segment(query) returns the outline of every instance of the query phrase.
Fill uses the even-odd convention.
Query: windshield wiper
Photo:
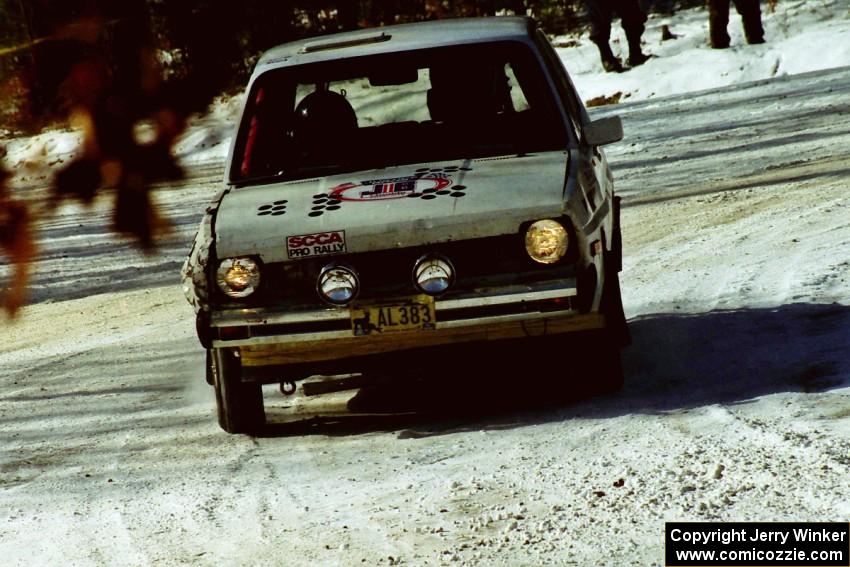
[[[265,184],[280,180],[288,181],[309,179],[309,178],[339,173],[343,171],[350,170],[337,165],[321,165],[317,166],[303,166],[293,171],[286,172],[282,170],[277,173],[240,179],[232,184],[237,188],[249,185]]]
[[[285,176],[285,171],[280,171],[276,173],[252,177],[239,179],[234,182],[233,185],[238,188],[246,185],[263,184],[279,180]]]

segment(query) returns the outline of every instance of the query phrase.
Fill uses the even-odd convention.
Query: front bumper
[[[573,279],[479,290],[435,301],[437,328],[432,330],[354,336],[348,309],[328,308],[299,311],[284,311],[258,308],[225,310],[213,313],[211,323],[214,338],[212,346],[218,348],[238,348],[244,370],[268,366],[297,365],[360,357],[403,350],[473,341],[484,341],[547,335],[603,328],[606,322],[600,313],[580,313],[576,308],[577,290]]]

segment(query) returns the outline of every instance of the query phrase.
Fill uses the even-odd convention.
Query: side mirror
[[[600,146],[613,143],[622,140],[623,134],[622,122],[619,116],[612,116],[593,121],[585,125],[583,130],[585,141],[592,146]]]

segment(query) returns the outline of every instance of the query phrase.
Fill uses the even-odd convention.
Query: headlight
[[[566,253],[569,242],[568,234],[565,228],[556,221],[548,219],[535,222],[527,229],[525,237],[525,246],[529,255],[534,261],[544,264],[552,264],[561,259]]]
[[[317,284],[317,291],[320,297],[325,301],[336,306],[343,306],[348,304],[355,299],[359,291],[359,279],[355,271],[351,268],[345,265],[339,264],[329,264],[323,268],[319,276]]]
[[[426,294],[431,295],[439,295],[446,291],[453,283],[455,276],[454,268],[448,259],[438,255],[427,255],[418,259],[414,267],[413,276],[414,282],[417,288]]]
[[[227,295],[234,298],[241,298],[246,297],[255,292],[260,282],[260,270],[258,264],[250,258],[230,258],[221,261],[217,271],[217,282],[220,289]]]

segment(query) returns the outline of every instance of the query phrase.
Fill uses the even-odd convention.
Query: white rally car
[[[315,375],[356,374],[391,365],[392,357],[427,357],[432,348],[553,334],[566,343],[576,331],[593,337],[594,377],[572,375],[567,367],[551,380],[591,380],[611,391],[621,384],[620,349],[628,337],[618,282],[621,254],[618,199],[614,197],[611,173],[599,146],[622,139],[622,126],[617,116],[591,122],[566,71],[544,34],[527,18],[451,19],[357,31],[286,44],[270,50],[260,59],[248,86],[245,107],[228,157],[224,188],[208,208],[183,271],[184,289],[196,312],[198,335],[207,352],[207,377],[217,393],[219,422],[227,432],[254,432],[265,423],[261,384],[274,382],[293,390],[297,381]]]

